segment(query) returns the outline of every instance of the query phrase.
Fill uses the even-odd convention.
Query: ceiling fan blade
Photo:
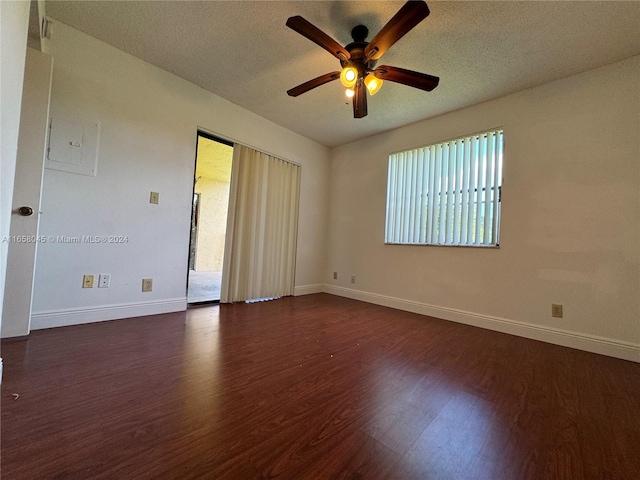
[[[427,4],[423,1],[408,1],[380,31],[371,41],[365,49],[365,56],[372,60],[377,60],[395,43],[430,14]]]
[[[358,81],[355,86],[355,94],[352,100],[353,104],[354,118],[362,118],[368,115],[367,107],[367,98],[365,85],[363,81]]]
[[[342,46],[322,31],[300,16],[293,16],[287,20],[286,25],[326,50],[340,60],[348,60],[350,57],[350,53]]]
[[[296,97],[308,91],[332,81],[338,79],[340,76],[340,71],[328,73],[313,79],[302,84],[287,91],[288,96]]]
[[[439,77],[400,68],[388,66],[380,66],[374,70],[374,76],[380,79],[402,84],[427,91],[431,91],[437,87],[439,82]]]

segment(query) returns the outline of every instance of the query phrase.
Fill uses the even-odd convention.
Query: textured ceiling
[[[333,147],[391,129],[621,60],[640,53],[640,1],[556,1],[428,2],[431,14],[389,50],[379,63],[420,71],[441,77],[440,85],[430,93],[386,81],[378,94],[369,98],[369,116],[354,120],[351,106],[345,104],[344,90],[338,80],[317,88],[295,99],[285,94],[287,90],[314,77],[340,69],[339,61],[324,50],[285,26],[288,17],[299,14],[344,45],[351,41],[350,29],[361,23],[370,29],[369,41],[405,2],[399,1],[258,1],[113,1],[46,1],[46,14],[135,56],[194,83],[242,107],[328,147]]]

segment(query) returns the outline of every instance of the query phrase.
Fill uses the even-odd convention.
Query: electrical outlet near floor
[[[110,286],[110,274],[100,274],[98,280],[98,288],[109,288]]]
[[[82,288],[93,288],[94,284],[94,275],[88,274],[87,274],[83,276],[83,281]]]
[[[336,280],[338,279],[338,274],[337,272],[333,272],[333,279]]]
[[[153,279],[151,278],[146,278],[142,280],[142,292],[151,292],[152,290],[153,283]]]
[[[357,276],[353,275],[351,277],[351,284],[355,284],[356,282],[356,277]]]
[[[553,317],[559,318],[563,318],[563,305],[559,304],[552,304],[552,308],[551,312]]]
[[[150,203],[153,204],[159,204],[159,192],[151,192],[150,195]]]

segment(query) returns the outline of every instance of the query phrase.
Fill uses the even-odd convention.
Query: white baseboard
[[[49,328],[97,322],[103,321],[182,311],[186,310],[187,302],[186,297],[149,302],[141,302],[85,308],[37,312],[31,314],[31,330],[35,330]]]
[[[640,345],[622,341],[553,328],[507,319],[431,305],[413,301],[331,285],[325,285],[324,292],[370,303],[443,319],[536,340],[636,362],[640,362]]]
[[[319,293],[325,292],[325,284],[315,284],[313,285],[294,286],[294,296],[298,296]]]

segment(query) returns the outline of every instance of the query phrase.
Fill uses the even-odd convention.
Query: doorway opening
[[[189,268],[187,286],[187,304],[192,305],[220,302],[220,289],[222,281],[222,270],[224,254],[233,152],[233,143],[198,130],[194,184],[194,190],[191,221],[191,231],[189,257]]]

